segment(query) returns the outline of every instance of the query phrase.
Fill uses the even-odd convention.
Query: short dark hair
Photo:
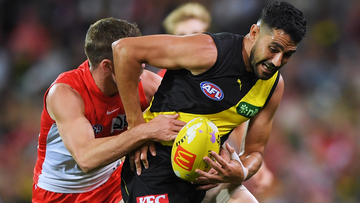
[[[111,17],[99,20],[90,26],[87,32],[85,40],[85,53],[93,69],[104,59],[108,59],[113,61],[112,47],[111,46],[113,42],[119,39],[127,37],[135,37],[141,35],[140,31],[138,27],[135,23],[130,23],[124,20],[118,19]]]
[[[277,30],[281,29],[285,31],[286,33],[290,35],[291,39],[296,43],[298,43],[305,37],[306,33],[306,25],[307,23],[303,15],[303,12],[296,8],[291,4],[287,2],[282,2],[274,1],[269,3],[266,7],[264,7],[261,13],[259,20],[262,23],[266,24],[269,28]]]

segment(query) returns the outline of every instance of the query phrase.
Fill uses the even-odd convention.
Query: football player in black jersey
[[[141,68],[141,63],[147,63],[153,66],[170,70],[165,75],[163,81],[154,97],[151,108],[144,115],[147,121],[158,115],[165,113],[178,112],[180,120],[187,122],[191,118],[201,115],[206,115],[219,127],[224,142],[231,131],[245,121],[250,120],[245,145],[245,151],[240,157],[234,154],[234,149],[230,145],[225,146],[232,156],[225,153],[211,153],[216,158],[216,162],[208,158],[204,158],[214,169],[207,173],[203,171],[196,171],[201,175],[194,184],[201,184],[201,187],[194,187],[189,183],[178,180],[173,175],[168,154],[170,146],[165,144],[157,143],[157,154],[155,158],[149,157],[149,168],[138,177],[125,162],[122,174],[122,191],[125,202],[135,202],[140,199],[161,198],[169,202],[198,202],[203,199],[205,193],[199,189],[207,190],[223,182],[236,187],[256,173],[262,162],[262,155],[270,134],[274,115],[280,103],[284,87],[284,82],[279,71],[288,61],[306,34],[306,22],[302,12],[287,2],[279,2],[275,1],[267,5],[263,10],[257,24],[252,25],[248,34],[244,36],[230,33],[204,33],[182,37],[166,35],[148,36],[122,39],[113,44],[113,49],[116,79],[126,112],[128,122],[130,127],[136,126],[145,122],[136,92],[138,76]],[[225,97],[204,97],[200,85],[204,83],[216,86],[216,91],[223,93]],[[248,190],[240,190],[226,202],[256,202],[256,198],[241,193]]]

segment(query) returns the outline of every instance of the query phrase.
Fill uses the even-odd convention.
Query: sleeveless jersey
[[[53,192],[62,193],[83,193],[94,189],[106,182],[116,168],[120,165],[120,160],[114,162],[108,165],[86,174],[80,168],[64,145],[58,131],[56,123],[49,115],[46,109],[46,96],[50,88],[45,92],[43,111],[41,117],[41,127],[38,142],[38,156],[34,170],[33,182],[40,188]],[[60,74],[51,86],[57,83],[64,83],[69,85],[80,94],[83,100],[85,109],[85,115],[93,127],[95,137],[98,138],[116,135],[126,130],[127,126],[126,118],[123,106],[120,97],[118,93],[111,97],[107,96],[97,87],[90,71],[88,61],[86,61],[76,69]],[[142,109],[146,109],[147,103],[144,91],[140,80],[139,89],[138,88]]]
[[[213,66],[208,70],[198,75],[194,75],[189,71],[185,69],[177,70],[167,70],[160,86],[158,90],[155,94],[149,110],[144,113],[145,120],[148,121],[160,114],[170,114],[175,112],[179,113],[179,119],[185,122],[188,122],[196,117],[203,116],[207,117],[216,124],[222,137],[221,141],[224,142],[233,129],[254,116],[266,105],[277,85],[280,75],[278,71],[269,80],[261,80],[253,73],[247,71],[242,56],[243,36],[229,33],[219,33],[215,34],[207,33],[212,37],[216,45],[218,52],[217,60]],[[171,146],[173,142],[162,142],[163,145]]]

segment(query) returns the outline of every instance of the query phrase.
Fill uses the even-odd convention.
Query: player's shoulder
[[[232,39],[235,40],[241,38],[243,38],[243,36],[238,34],[227,32],[223,32],[215,33],[205,32],[204,34],[210,35],[213,38],[219,40],[228,40]]]
[[[84,103],[81,95],[69,85],[64,83],[57,83],[53,85],[52,85],[49,90],[45,100],[46,104],[46,108],[50,116],[53,120],[56,120],[66,114],[70,112],[75,112],[74,109],[80,109],[79,112],[83,112],[84,107]]]
[[[150,85],[155,83],[156,84],[160,84],[160,83],[162,79],[159,75],[153,72],[148,70],[144,70],[142,74],[141,75],[141,80],[144,86],[145,84]]]
[[[281,74],[279,72],[279,76],[276,88],[277,90],[279,88],[284,89],[284,87],[285,83],[283,78]]]
[[[141,81],[145,94],[148,98],[148,99],[152,98],[152,97],[157,90],[161,82],[162,78],[157,74],[153,72],[145,69],[141,75]]]
[[[79,97],[81,98],[79,93],[72,87],[68,84],[64,83],[54,83],[49,89],[49,91],[47,95],[47,98],[51,97],[60,98],[64,98],[73,97],[71,96]]]
[[[142,72],[141,77],[142,81],[143,79],[147,79],[149,80],[155,78],[159,78],[159,76],[155,73],[153,71],[147,70],[146,69]],[[161,80],[161,77],[160,78]]]
[[[283,78],[280,73],[278,77],[278,81],[274,90],[274,91],[270,97],[269,101],[266,103],[265,108],[270,108],[277,109],[279,104],[282,99],[283,94],[284,90],[284,82]]]

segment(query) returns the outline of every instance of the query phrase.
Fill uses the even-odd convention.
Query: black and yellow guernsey
[[[171,114],[178,112],[182,121],[188,122],[194,118],[201,116],[207,117],[215,123],[219,129],[221,137],[221,143],[225,141],[232,130],[240,124],[256,115],[266,104],[270,98],[277,84],[279,77],[278,71],[270,80],[260,80],[252,73],[246,70],[242,57],[242,47],[243,37],[238,35],[227,33],[212,34],[208,33],[214,40],[218,50],[218,57],[216,62],[213,67],[201,74],[197,75],[193,75],[187,70],[167,71],[159,88],[154,97],[150,107],[144,114],[145,121],[148,121],[160,114]],[[168,198],[168,202],[184,203],[197,202],[201,202],[205,194],[205,190],[196,190],[197,185],[183,180],[177,177],[172,169],[171,160],[171,156],[172,142],[167,142],[159,143],[155,142],[157,156],[152,156],[149,151],[147,157],[149,164],[149,168],[145,170],[144,167],[140,176],[136,175],[135,171],[131,171],[129,156],[127,156],[122,169],[121,176],[122,181],[121,188],[124,201],[129,203],[138,202],[147,198]]]
[[[144,114],[145,121],[148,121],[160,114],[172,114],[175,112],[179,113],[179,119],[187,123],[194,118],[201,116],[205,116],[214,122],[218,128],[222,137],[221,141],[224,142],[233,129],[254,116],[264,107],[271,97],[275,89],[279,79],[280,74],[276,72],[273,77],[267,80],[261,80],[253,73],[247,71],[242,57],[242,50],[243,36],[229,33],[220,33],[216,34],[206,33],[212,37],[218,49],[218,57],[213,67],[203,73],[196,75],[185,69],[177,70],[168,70],[165,75],[159,88],[155,94],[152,102],[149,108]],[[166,146],[171,146],[173,142],[161,143]]]

